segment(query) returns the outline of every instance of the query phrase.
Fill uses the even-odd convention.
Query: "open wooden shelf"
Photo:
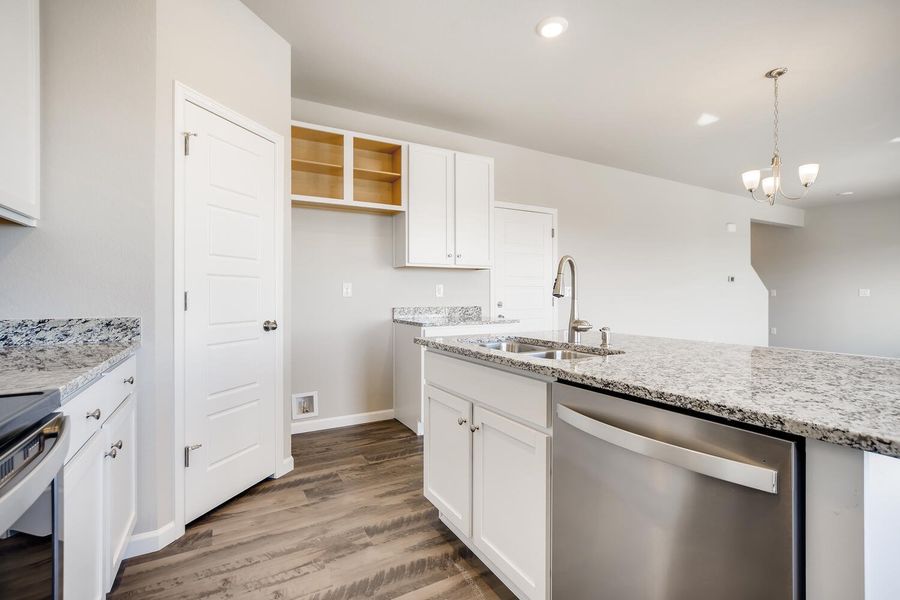
[[[397,172],[389,172],[365,169],[358,168],[354,168],[354,178],[364,179],[383,182],[392,183],[401,177],[401,173]]]
[[[292,194],[335,199],[344,199],[344,176],[343,172],[344,152],[344,134],[318,130],[292,125],[292,183],[291,188]]]
[[[292,205],[301,207],[316,208],[334,210],[343,210],[381,214],[394,214],[405,212],[405,207],[398,205],[368,202],[355,200],[351,201],[340,199],[336,200],[318,197],[313,198],[296,195],[292,195]]]

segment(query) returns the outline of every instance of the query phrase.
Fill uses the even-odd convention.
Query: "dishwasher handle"
[[[777,471],[743,462],[685,448],[615,427],[587,416],[562,404],[557,404],[557,415],[559,419],[591,436],[635,453],[714,478],[772,494],[777,494]]]

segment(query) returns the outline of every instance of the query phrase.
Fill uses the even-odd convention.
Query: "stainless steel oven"
[[[58,599],[62,596],[58,517],[61,473],[69,441],[67,417],[57,413],[53,413],[4,441],[0,441],[0,599],[35,600]]]

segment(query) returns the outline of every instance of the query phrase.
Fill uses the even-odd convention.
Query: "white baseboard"
[[[394,409],[385,410],[354,414],[337,417],[318,419],[307,421],[297,421],[292,423],[291,428],[291,433],[295,434],[330,429],[379,421],[390,420],[394,418]]]
[[[160,550],[183,535],[185,530],[176,528],[174,521],[170,521],[158,529],[140,533],[133,535],[125,551],[124,558],[129,558],[153,552]]]

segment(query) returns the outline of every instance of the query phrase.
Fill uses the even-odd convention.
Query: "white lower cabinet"
[[[445,376],[450,372],[442,360],[429,360],[426,352],[426,380],[442,381],[443,389],[430,384],[425,386],[424,494],[439,510],[443,519],[478,556],[521,598],[528,600],[546,600],[549,596],[549,547],[550,431],[534,424],[533,406],[518,406],[512,398],[500,398],[489,390],[511,389],[501,387],[509,373],[453,359],[446,360],[475,368],[467,378],[453,380]],[[504,413],[493,406],[511,406],[511,412]],[[546,387],[546,381],[528,380],[535,385]],[[447,390],[455,382],[463,391]],[[546,411],[548,399],[546,389],[543,393]]]
[[[533,600],[546,598],[548,575],[548,516],[550,443],[549,436],[480,407],[474,408],[473,480],[473,543],[487,558]]]
[[[69,418],[72,425],[72,450],[63,468],[60,510],[62,514],[60,537],[62,544],[63,598],[77,600],[92,600],[104,598],[112,585],[132,534],[136,519],[136,397],[133,392],[134,356],[110,371],[74,398],[65,403],[61,409]]]
[[[75,456],[65,464],[63,471],[63,492],[61,503],[63,528],[60,534],[63,558],[63,597],[67,599],[96,599],[104,597],[103,524],[103,441],[101,432],[96,432]]]
[[[466,535],[471,535],[472,515],[472,436],[470,430],[472,403],[430,386],[425,386],[426,406],[424,450],[424,494],[440,511],[444,518]]]
[[[133,395],[128,397],[102,427],[104,446],[103,501],[104,508],[104,579],[107,590],[111,588],[133,531],[136,520],[136,425],[135,402]]]

